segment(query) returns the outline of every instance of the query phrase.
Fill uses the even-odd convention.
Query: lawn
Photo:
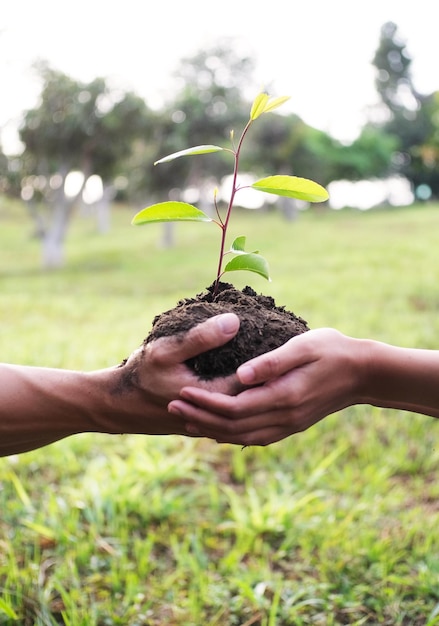
[[[0,625],[137,626],[285,626],[354,624],[425,626],[439,625],[439,423],[432,418],[360,405],[331,416],[306,432],[265,448],[245,448],[177,437],[80,435],[23,455],[0,458]],[[1,361],[90,370],[116,364],[141,343],[157,313],[173,306],[177,300],[200,291],[213,280],[219,233],[212,224],[180,224],[175,229],[175,247],[161,249],[162,225],[133,228],[129,222],[136,209],[115,208],[110,233],[99,235],[92,217],[76,217],[66,245],[66,268],[48,273],[40,270],[40,250],[22,205],[0,199],[0,335]],[[247,234],[248,247],[258,248],[270,261],[272,283],[248,274],[229,275],[238,288],[249,284],[306,319],[311,327],[331,326],[349,334],[410,346],[439,349],[439,209],[438,205],[364,212],[311,210],[288,223],[279,214],[248,211],[237,213],[231,235]]]

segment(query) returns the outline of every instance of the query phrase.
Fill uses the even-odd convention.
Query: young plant
[[[258,274],[270,280],[267,260],[256,251],[250,252],[245,251],[246,237],[242,236],[235,238],[229,250],[226,250],[226,239],[235,198],[239,190],[249,187],[258,191],[313,202],[322,202],[328,198],[328,193],[324,187],[309,179],[286,175],[274,175],[258,180],[251,185],[240,186],[238,180],[239,163],[242,146],[246,135],[252,124],[263,114],[275,110],[290,98],[286,96],[271,99],[267,93],[260,93],[255,99],[252,105],[249,119],[242,132],[237,144],[234,143],[234,132],[230,132],[231,148],[225,148],[214,145],[201,145],[179,151],[159,159],[154,165],[170,161],[180,157],[224,151],[231,153],[234,158],[234,164],[231,191],[224,217],[221,216],[217,199],[218,189],[214,190],[214,203],[217,219],[212,218],[191,204],[179,201],[167,201],[154,204],[142,210],[133,217],[132,224],[137,225],[156,222],[186,221],[214,222],[221,230],[221,236],[216,277],[214,283],[214,294],[217,290],[219,282],[224,273],[239,270],[247,270]],[[224,266],[224,259],[227,254],[234,254],[233,258]]]

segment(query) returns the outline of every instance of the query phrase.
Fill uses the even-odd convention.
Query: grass
[[[439,424],[431,418],[362,406],[333,415],[308,431],[267,448],[244,448],[175,437],[80,435],[27,454],[0,459],[0,625],[133,626],[266,626],[364,624],[431,626],[439,623],[439,535],[437,528],[439,505]],[[178,225],[173,249],[160,250],[160,225],[134,229],[128,224],[135,210],[116,208],[111,233],[97,235],[92,218],[76,218],[66,244],[66,269],[45,274],[39,267],[39,244],[32,238],[23,206],[0,199],[0,283],[3,305],[0,311],[0,341],[3,361],[92,370],[117,363],[141,342],[156,314],[208,285],[213,279],[219,233],[213,225]],[[250,275],[230,275],[238,287],[250,283],[305,318],[312,327],[333,326],[354,336],[368,336],[402,345],[439,348],[439,209],[438,205],[367,212],[308,212],[287,223],[277,213],[243,212],[236,215],[233,235],[247,233],[249,247],[258,247],[270,262],[273,283]]]

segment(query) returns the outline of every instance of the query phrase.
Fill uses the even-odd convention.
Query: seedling
[[[214,283],[214,294],[217,290],[219,282],[224,273],[239,270],[246,270],[260,275],[270,281],[268,264],[265,258],[256,251],[249,252],[245,251],[246,237],[242,236],[235,238],[229,250],[226,250],[226,240],[236,194],[242,189],[250,187],[256,191],[313,202],[322,202],[328,198],[328,193],[324,187],[309,179],[286,175],[275,175],[258,180],[251,185],[241,186],[238,181],[239,160],[244,140],[252,124],[263,114],[275,110],[288,100],[288,95],[272,99],[265,93],[260,93],[255,99],[252,105],[249,119],[242,132],[239,141],[235,144],[233,130],[230,134],[231,148],[225,148],[214,145],[201,145],[179,151],[159,159],[154,165],[171,161],[179,157],[197,155],[225,151],[233,154],[234,162],[231,191],[224,217],[222,217],[218,204],[218,190],[214,189],[214,205],[217,218],[213,218],[189,203],[178,201],[167,201],[154,204],[142,210],[133,217],[132,224],[137,225],[156,222],[181,221],[214,222],[221,230],[221,236],[217,271]],[[224,265],[225,257],[230,254],[234,256]]]

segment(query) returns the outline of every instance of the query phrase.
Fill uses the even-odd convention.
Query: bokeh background
[[[151,202],[180,197],[210,212],[216,186],[222,203],[228,199],[231,162],[217,153],[152,166],[157,157],[198,144],[228,145],[231,129],[238,133],[247,120],[252,100],[261,90],[291,98],[282,108],[257,120],[241,154],[242,182],[277,172],[305,176],[329,187],[329,202],[312,206],[239,191],[230,236],[242,235],[269,260],[272,282],[236,271],[232,281],[239,287],[249,284],[306,319],[311,327],[332,326],[345,333],[413,347],[439,349],[439,176],[438,38],[434,3],[420,0],[415,4],[387,1],[365,5],[346,1],[206,3],[95,2],[57,3],[6,2],[0,17],[0,359],[6,362],[89,371],[118,364],[141,343],[156,315],[211,284],[217,263],[218,233],[212,224],[131,226],[132,215]],[[421,626],[439,625],[438,422],[430,417],[358,405],[330,416],[306,432],[264,448],[242,448],[181,437],[113,437],[85,433],[25,454],[0,458],[0,625],[41,626],[283,626],[355,624]]]

